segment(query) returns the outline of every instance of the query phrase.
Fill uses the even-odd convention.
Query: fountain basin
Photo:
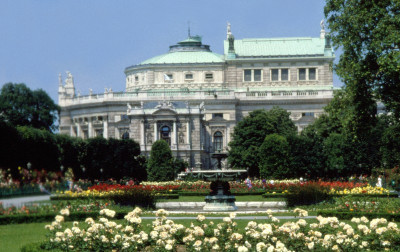
[[[204,211],[233,211],[237,210],[235,203],[235,196],[231,195],[229,181],[233,181],[237,179],[248,172],[245,170],[201,170],[199,171],[194,171],[189,173],[193,178],[197,178],[206,181],[211,181],[210,188],[211,190],[210,195],[205,196],[205,205],[203,208]]]

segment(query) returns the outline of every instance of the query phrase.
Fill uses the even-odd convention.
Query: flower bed
[[[365,217],[353,218],[350,223],[340,221],[335,217],[325,217],[319,216],[316,223],[308,223],[302,218],[280,224],[280,220],[269,214],[271,221],[250,221],[243,230],[238,230],[234,212],[220,223],[208,222],[205,216],[199,215],[194,223],[189,227],[177,224],[167,218],[168,213],[162,209],[156,212],[157,219],[153,222],[152,229],[148,232],[144,232],[141,225],[142,221],[140,217],[141,210],[137,208],[124,217],[126,223],[118,224],[111,220],[115,215],[115,211],[107,210],[100,211],[101,216],[97,222],[88,217],[82,225],[75,221],[72,228],[63,228],[63,222],[69,213],[64,211],[62,215],[56,216],[52,224],[44,227],[50,231],[48,240],[39,245],[41,249],[50,250],[59,249],[65,251],[114,251],[174,251],[180,246],[184,246],[186,251],[303,251],[308,250],[325,251],[329,250],[340,251],[362,251],[369,250],[378,251],[390,249],[394,251],[400,250],[400,231],[396,223],[390,222],[383,218],[379,218],[371,220]],[[300,209],[294,209],[301,216],[307,216],[307,212]]]

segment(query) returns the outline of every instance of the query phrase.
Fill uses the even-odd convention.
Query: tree
[[[24,84],[19,84],[7,83],[2,88],[0,94],[0,112],[2,119],[10,123],[15,126],[29,126],[40,129],[44,129],[50,131],[54,131],[56,128],[55,123],[57,119],[59,108],[49,96],[46,92],[40,89],[33,91]]]
[[[291,177],[294,175],[291,170],[289,164],[289,144],[286,139],[286,137],[276,134],[271,134],[266,136],[264,141],[259,149],[260,171],[260,178],[267,178],[272,177],[277,179],[281,179]]]
[[[259,176],[259,161],[256,156],[262,143],[267,135],[275,133],[286,136],[293,134],[296,134],[296,127],[289,117],[290,113],[283,109],[278,107],[275,107],[268,111],[264,110],[255,110],[237,124],[232,135],[232,139],[229,145],[230,149],[228,159],[229,163],[234,167],[241,168],[249,168],[249,172],[251,176]]]
[[[354,104],[356,114],[353,123],[357,130],[362,130],[361,124],[365,121],[370,121],[375,109],[375,105],[374,96],[383,101],[387,109],[395,114],[396,118],[400,118],[400,64],[399,60],[400,56],[400,1],[384,0],[363,1],[353,0],[328,0],[324,10],[328,26],[330,30],[333,43],[336,48],[341,47],[343,52],[338,63],[335,67],[337,73],[345,83],[351,95],[351,99]]]
[[[147,172],[149,181],[169,181],[174,179],[175,173],[174,161],[171,150],[167,142],[163,140],[159,140],[154,142],[150,153],[150,157],[147,163]]]

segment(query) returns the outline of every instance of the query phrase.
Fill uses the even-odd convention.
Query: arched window
[[[214,133],[214,150],[215,152],[220,151],[222,151],[223,147],[223,136],[221,132],[219,131],[218,131]]]
[[[127,131],[123,133],[121,138],[124,139],[129,139],[129,132]]]
[[[171,131],[169,127],[167,126],[162,126],[160,131],[161,139],[165,140],[170,146],[171,141],[170,140],[170,131]]]

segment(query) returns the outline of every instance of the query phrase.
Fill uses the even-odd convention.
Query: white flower
[[[198,215],[197,218],[197,220],[201,222],[205,220],[206,219],[204,215]]]
[[[248,248],[244,246],[239,246],[238,248],[238,252],[247,252],[248,250]]]
[[[58,216],[55,216],[55,221],[58,223],[60,223],[64,221],[64,217],[60,215],[56,215]]]
[[[94,224],[95,223],[93,219],[89,217],[90,218],[86,218],[85,223],[86,223],[90,225]]]
[[[66,209],[62,209],[60,212],[61,215],[68,216],[70,215],[70,213],[69,209],[65,208]]]
[[[166,250],[172,250],[173,248],[174,247],[170,244],[166,244],[165,247]]]
[[[233,212],[229,214],[229,216],[232,220],[233,219],[236,217],[236,213]]]
[[[314,242],[310,242],[312,243],[308,243],[307,248],[308,246],[308,249],[312,250],[314,247]]]
[[[232,222],[231,218],[227,217],[224,217],[223,220],[223,222],[230,223]]]

